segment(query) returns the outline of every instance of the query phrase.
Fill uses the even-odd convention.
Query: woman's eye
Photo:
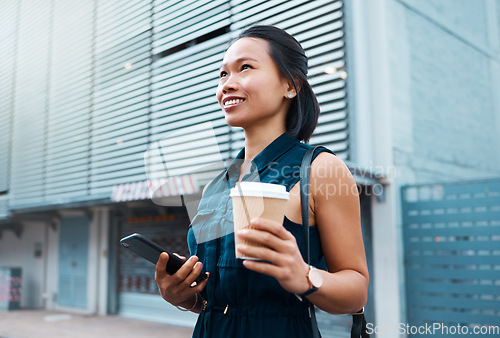
[[[251,65],[245,64],[243,65],[242,65],[241,69],[243,70],[247,69],[251,69],[253,67],[249,66]]]
[[[221,71],[220,74],[220,78],[227,76],[227,72],[223,71]]]

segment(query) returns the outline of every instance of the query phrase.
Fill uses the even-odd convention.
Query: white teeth
[[[244,101],[244,99],[231,99],[233,100],[229,100],[224,103],[225,106],[232,105],[239,103]]]

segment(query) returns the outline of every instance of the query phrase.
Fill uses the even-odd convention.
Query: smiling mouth
[[[238,104],[245,101],[245,99],[230,99],[232,100],[227,100],[229,101],[224,102],[224,107],[226,107]]]

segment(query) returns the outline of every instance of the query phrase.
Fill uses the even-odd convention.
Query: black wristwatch
[[[319,287],[321,287],[323,281],[322,278],[321,274],[319,270],[310,265],[309,266],[308,272],[306,276],[309,283],[310,289],[305,292],[301,294],[300,295],[296,294],[297,298],[301,301],[308,295],[309,295],[314,292],[318,291]]]

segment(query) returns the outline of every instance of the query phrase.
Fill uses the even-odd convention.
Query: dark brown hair
[[[269,54],[277,66],[283,76],[292,81],[297,94],[292,100],[286,119],[286,130],[289,135],[303,141],[307,142],[310,138],[317,124],[320,111],[319,103],[307,79],[308,65],[308,60],[302,47],[298,41],[292,36],[283,30],[274,26],[264,25],[256,25],[245,30],[239,35],[238,39],[246,37],[251,37],[260,38],[267,41],[270,47]]]

